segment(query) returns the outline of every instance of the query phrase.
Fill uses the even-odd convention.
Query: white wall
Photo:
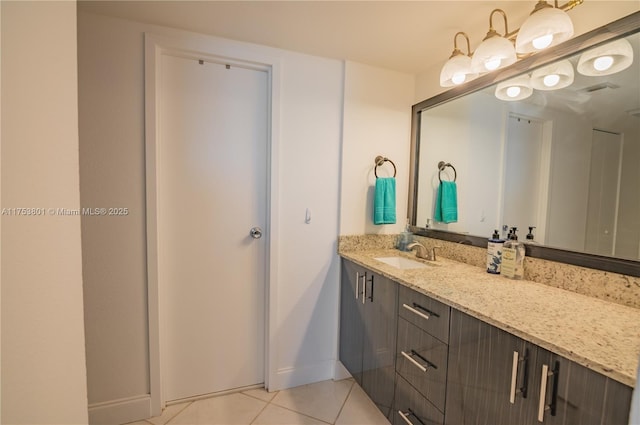
[[[80,225],[79,216],[57,216],[45,211],[49,208],[78,209],[79,203],[77,101],[76,2],[2,2],[2,165],[2,208],[45,208],[44,216],[2,215],[2,424],[78,424],[87,422],[87,402],[83,323]]]
[[[119,408],[118,399],[134,400],[149,393],[148,339],[146,300],[146,239],[145,229],[143,32],[148,31],[168,37],[195,37],[223,56],[255,57],[279,65],[280,110],[275,112],[279,134],[275,162],[278,190],[274,199],[278,211],[276,240],[275,291],[276,336],[272,348],[276,367],[271,373],[270,388],[275,389],[331,378],[335,364],[339,267],[336,246],[340,168],[340,143],[342,122],[343,62],[212,37],[194,35],[167,28],[89,14],[79,13],[79,76],[81,193],[83,206],[121,206],[130,208],[131,215],[111,220],[83,219],[83,240],[89,401],[93,412],[113,408],[114,416]],[[306,207],[312,210],[312,223],[304,224]]]
[[[568,12],[574,25],[574,37],[583,34],[613,21],[624,17],[640,10],[639,1],[619,0],[589,0],[576,7]],[[433,65],[417,76],[416,81],[415,103],[432,97],[447,90],[439,86],[439,77],[441,68],[449,57],[434,58]],[[451,50],[453,50],[453,36],[458,31],[464,31],[471,35],[477,34],[477,38],[471,38],[471,50],[473,51],[477,48],[486,32],[486,27],[480,28],[458,28],[454,25],[451,32]],[[523,22],[508,22],[511,30],[521,26]],[[509,9],[505,7],[505,12],[509,15]],[[535,3],[531,2],[532,11]]]
[[[352,62],[345,62],[344,113],[342,159],[340,222],[340,235],[383,233],[390,234],[401,232],[406,222],[407,215],[410,144],[411,107],[414,93],[414,76],[394,71],[386,70]],[[379,155],[391,159],[397,167],[396,184],[396,212],[397,222],[393,225],[373,225],[373,191],[375,183],[374,166],[374,158]],[[388,162],[377,170],[380,177],[392,175],[393,168]]]

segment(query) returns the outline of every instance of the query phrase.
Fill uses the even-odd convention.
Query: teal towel
[[[458,217],[457,204],[457,187],[455,182],[451,181],[442,181],[439,186],[436,201],[434,219],[439,222],[450,223],[457,222]]]
[[[387,177],[385,178],[377,178],[376,180],[374,200],[374,224],[378,225],[383,224],[396,224],[396,180],[392,177]]]

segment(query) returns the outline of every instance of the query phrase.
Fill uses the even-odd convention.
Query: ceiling
[[[503,8],[508,15],[513,30],[520,25],[533,8],[535,1],[279,1],[80,1],[78,8],[82,11],[107,15],[286,49],[324,57],[349,60],[417,75],[435,65],[441,66],[453,51],[453,37],[456,32],[464,30],[470,35],[473,49],[484,37],[488,29],[490,11],[496,8]],[[494,22],[498,31],[503,32],[503,22]]]
[[[353,61],[412,74],[420,74],[435,67],[440,68],[453,51],[453,37],[459,31],[465,31],[470,37],[472,51],[478,46],[488,30],[490,12],[499,7],[508,15],[509,31],[518,29],[536,4],[536,0],[488,1],[481,0],[395,1],[311,1],[301,0],[285,1],[141,0],[78,0],[78,11],[107,15],[270,46],[319,56]],[[608,22],[640,10],[639,0],[584,0],[583,4],[569,12],[577,35],[594,28],[593,23]],[[495,29],[502,34],[505,28],[498,13],[494,21]]]

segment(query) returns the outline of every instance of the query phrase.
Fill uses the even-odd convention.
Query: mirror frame
[[[624,37],[640,31],[640,11],[627,16],[546,50],[525,58],[506,68],[484,75],[461,86],[456,87],[412,106],[411,147],[408,212],[410,217],[411,231],[416,235],[487,248],[488,238],[460,233],[417,227],[417,199],[418,191],[421,115],[422,111],[486,88],[492,85],[557,60],[569,57],[598,44],[618,38]],[[609,257],[537,245],[526,244],[526,256],[611,272],[640,277],[640,261]]]

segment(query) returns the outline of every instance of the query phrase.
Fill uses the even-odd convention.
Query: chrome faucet
[[[436,257],[435,248],[440,248],[439,246],[433,247],[430,253],[426,247],[418,242],[413,242],[407,246],[407,250],[413,250],[413,248],[417,248],[416,251],[416,257],[424,259],[430,261],[436,261]]]

